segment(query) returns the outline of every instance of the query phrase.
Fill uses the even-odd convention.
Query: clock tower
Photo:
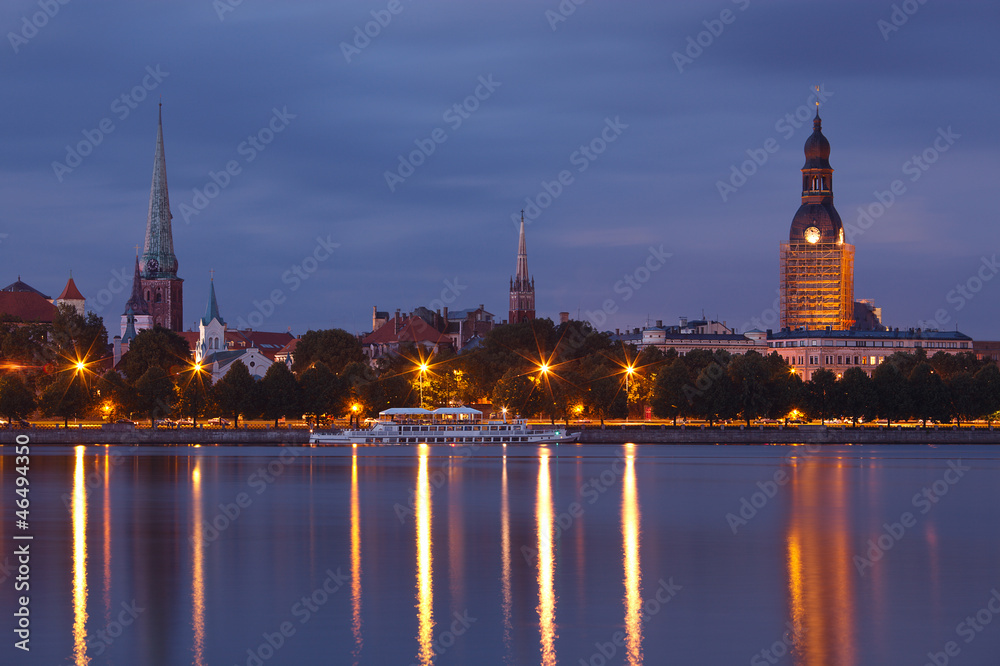
[[[177,277],[178,262],[174,253],[165,161],[162,125],[162,103],[160,110],[144,248],[140,263],[142,295],[147,305],[153,324],[179,332],[183,330],[183,280]]]
[[[802,171],[802,202],[792,221],[788,241],[780,243],[780,328],[847,330],[853,326],[854,293],[853,276],[854,246],[845,242],[843,224],[833,203],[832,180],[833,168],[829,165],[830,144],[822,132],[817,102],[817,111],[814,121],[814,131],[806,141],[804,148],[806,161]]]

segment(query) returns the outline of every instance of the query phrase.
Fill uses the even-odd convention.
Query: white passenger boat
[[[579,433],[570,433],[558,426],[531,427],[523,418],[502,421],[482,420],[482,412],[466,407],[456,408],[442,408],[432,411],[419,408],[394,408],[380,412],[378,421],[369,428],[339,430],[335,431],[311,431],[309,444],[343,445],[347,444],[372,445],[455,444],[524,444],[571,443],[577,440]]]

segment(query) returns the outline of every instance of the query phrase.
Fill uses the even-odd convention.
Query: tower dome
[[[806,160],[803,169],[831,169],[828,159],[830,154],[830,146],[829,142],[822,132],[821,127],[821,119],[819,116],[817,106],[817,112],[813,122],[813,132],[807,139],[804,146],[804,151]]]

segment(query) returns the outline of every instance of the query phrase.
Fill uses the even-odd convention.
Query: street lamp
[[[422,362],[419,365],[419,372],[420,394],[420,406],[423,407],[424,403],[423,391],[424,387],[424,380],[428,366],[426,363]]]

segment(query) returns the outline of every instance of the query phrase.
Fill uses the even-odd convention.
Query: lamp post
[[[428,365],[422,362],[419,366],[420,399],[420,407],[423,408],[424,404],[424,395],[423,397],[424,381]]]

